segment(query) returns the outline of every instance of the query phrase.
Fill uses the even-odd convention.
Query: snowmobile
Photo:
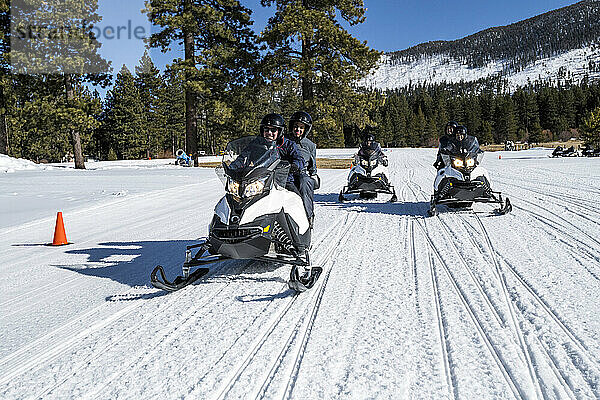
[[[579,156],[578,152],[576,151],[574,146],[570,146],[570,147],[565,149],[561,146],[557,146],[554,150],[551,156],[551,157],[555,158],[556,157],[575,157]]]
[[[347,200],[343,195],[352,194],[358,194],[360,199],[373,199],[377,197],[378,193],[392,194],[390,202],[398,201],[394,188],[389,181],[389,173],[386,162],[385,166],[378,152],[370,148],[356,154],[353,165],[349,173],[347,186],[345,186],[340,193],[338,198],[340,202]]]
[[[176,153],[176,159],[175,164],[180,166],[189,167],[193,166],[193,161],[191,157],[187,155],[183,149],[178,149]]]
[[[586,145],[582,151],[582,156],[591,157],[599,157],[600,155],[600,148],[595,149],[591,146],[590,145]]]
[[[431,197],[429,215],[433,216],[437,214],[436,205],[445,205],[451,208],[470,208],[473,202],[490,203],[496,203],[500,205],[496,212],[503,215],[511,211],[512,206],[508,198],[503,199],[501,193],[491,190],[489,176],[486,170],[479,165],[485,153],[477,147],[469,149],[461,148],[457,155],[442,151],[441,154],[444,166],[438,170],[434,183],[434,193]]]
[[[185,261],[182,268],[182,275],[171,281],[167,280],[162,266],[155,267],[151,274],[151,282],[154,287],[170,291],[176,291],[190,284],[210,271],[207,266],[223,260],[232,259],[247,259],[281,263],[292,265],[288,286],[298,292],[302,292],[314,286],[322,271],[321,267],[311,267],[309,256],[311,230],[300,195],[285,189],[289,169],[289,165],[280,159],[276,145],[261,137],[240,138],[229,144],[224,159],[240,148],[244,149],[232,163],[222,162],[222,167],[217,169],[217,174],[224,182],[226,194],[216,205],[213,218],[209,226],[208,237],[200,243],[187,247]],[[191,273],[192,268],[203,267],[197,269]]]

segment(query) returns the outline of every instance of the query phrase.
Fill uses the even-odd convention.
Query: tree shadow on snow
[[[359,199],[357,195],[346,195],[347,200],[343,202],[339,202],[338,193],[330,193],[326,194],[315,194],[314,198],[315,202],[322,206],[369,213],[394,215],[405,216],[426,217],[430,206],[428,201],[400,201],[393,203],[388,202],[392,195],[383,194],[379,194],[376,199],[370,200]]]
[[[184,262],[186,246],[198,243],[198,240],[175,240],[169,241],[110,242],[99,243],[97,247],[65,251],[66,254],[87,255],[87,261],[69,265],[53,265],[59,268],[90,276],[109,279],[132,287],[141,286],[151,287],[150,280],[150,274],[155,265],[162,265],[169,280],[181,274],[181,266]],[[229,281],[278,282],[286,282],[278,277],[272,277],[253,276],[271,272],[281,267],[290,268],[278,263],[257,262],[252,264],[249,260],[224,260],[209,266],[211,272],[203,278],[193,283],[193,285],[201,285],[225,279]],[[168,294],[160,290],[152,293],[136,294],[117,294],[106,297],[106,301],[126,301],[140,299],[147,299]],[[285,292],[272,295],[276,297],[290,295]],[[239,301],[250,301],[240,297]]]

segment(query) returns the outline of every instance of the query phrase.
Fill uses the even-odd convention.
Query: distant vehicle
[[[193,166],[193,161],[191,157],[187,155],[183,149],[178,149],[176,153],[176,159],[175,164],[180,166],[189,167]]]
[[[600,147],[595,149],[594,148],[594,147],[590,145],[586,145],[582,151],[582,156],[591,157],[599,157],[600,155]]]
[[[551,157],[555,158],[556,157],[577,157],[580,155],[577,151],[574,146],[569,146],[571,147],[565,149],[561,146],[557,146],[554,150],[551,156]]]

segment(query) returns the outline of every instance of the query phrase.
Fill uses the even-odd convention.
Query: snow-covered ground
[[[507,62],[500,60],[494,61],[481,68],[472,68],[445,55],[437,55],[410,62],[396,62],[391,60],[389,55],[384,55],[377,69],[369,76],[362,81],[365,86],[382,90],[407,87],[411,82],[413,85],[422,83],[435,84],[446,82],[468,82],[499,74],[507,69]],[[511,71],[503,73],[513,90],[543,77],[552,79],[556,81],[559,77],[559,71],[565,74],[569,73],[572,80],[578,83],[586,74],[591,78],[600,78],[600,72],[589,72],[589,61],[600,63],[600,48],[587,47],[576,49],[532,63],[519,72]],[[562,80],[568,76],[563,75]]]
[[[322,188],[316,193],[316,218],[311,261],[325,269],[315,288],[296,297],[286,286],[290,266],[242,261],[221,262],[203,279],[179,292],[166,294],[149,286],[149,272],[161,263],[170,277],[179,273],[185,247],[206,234],[213,207],[224,192],[213,170],[175,167],[156,161],[105,164],[82,172],[70,168],[18,169],[0,176],[0,399],[64,399],[165,398],[216,399],[253,398],[336,399],[463,398],[467,399],[528,398],[564,399],[600,398],[600,158],[550,159],[548,150],[488,153],[482,164],[491,172],[493,187],[510,197],[515,210],[506,216],[496,216],[489,205],[474,205],[474,212],[442,212],[436,217],[425,217],[433,182],[435,149],[401,149],[389,151],[391,173],[400,202],[386,203],[388,195],[374,201],[337,202],[337,195],[346,178],[346,170],[321,170]],[[52,236],[55,214],[63,210],[69,247],[46,247]],[[322,151],[320,155],[353,154],[346,151]]]

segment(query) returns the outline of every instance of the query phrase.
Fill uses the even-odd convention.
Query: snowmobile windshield
[[[467,136],[461,141],[452,138],[446,142],[442,143],[440,140],[440,152],[451,156],[460,157],[470,156],[471,158],[475,158],[481,153],[483,153],[476,138],[472,136]]]
[[[372,142],[369,144],[363,144],[359,150],[358,154],[361,159],[369,161],[373,161],[378,159],[381,153],[380,147],[377,142]]]
[[[275,142],[269,141],[262,136],[258,136],[248,143],[248,145],[241,151],[239,156],[228,166],[225,163],[225,171],[226,175],[237,181],[252,179],[260,176],[274,169],[279,162],[280,158]]]

